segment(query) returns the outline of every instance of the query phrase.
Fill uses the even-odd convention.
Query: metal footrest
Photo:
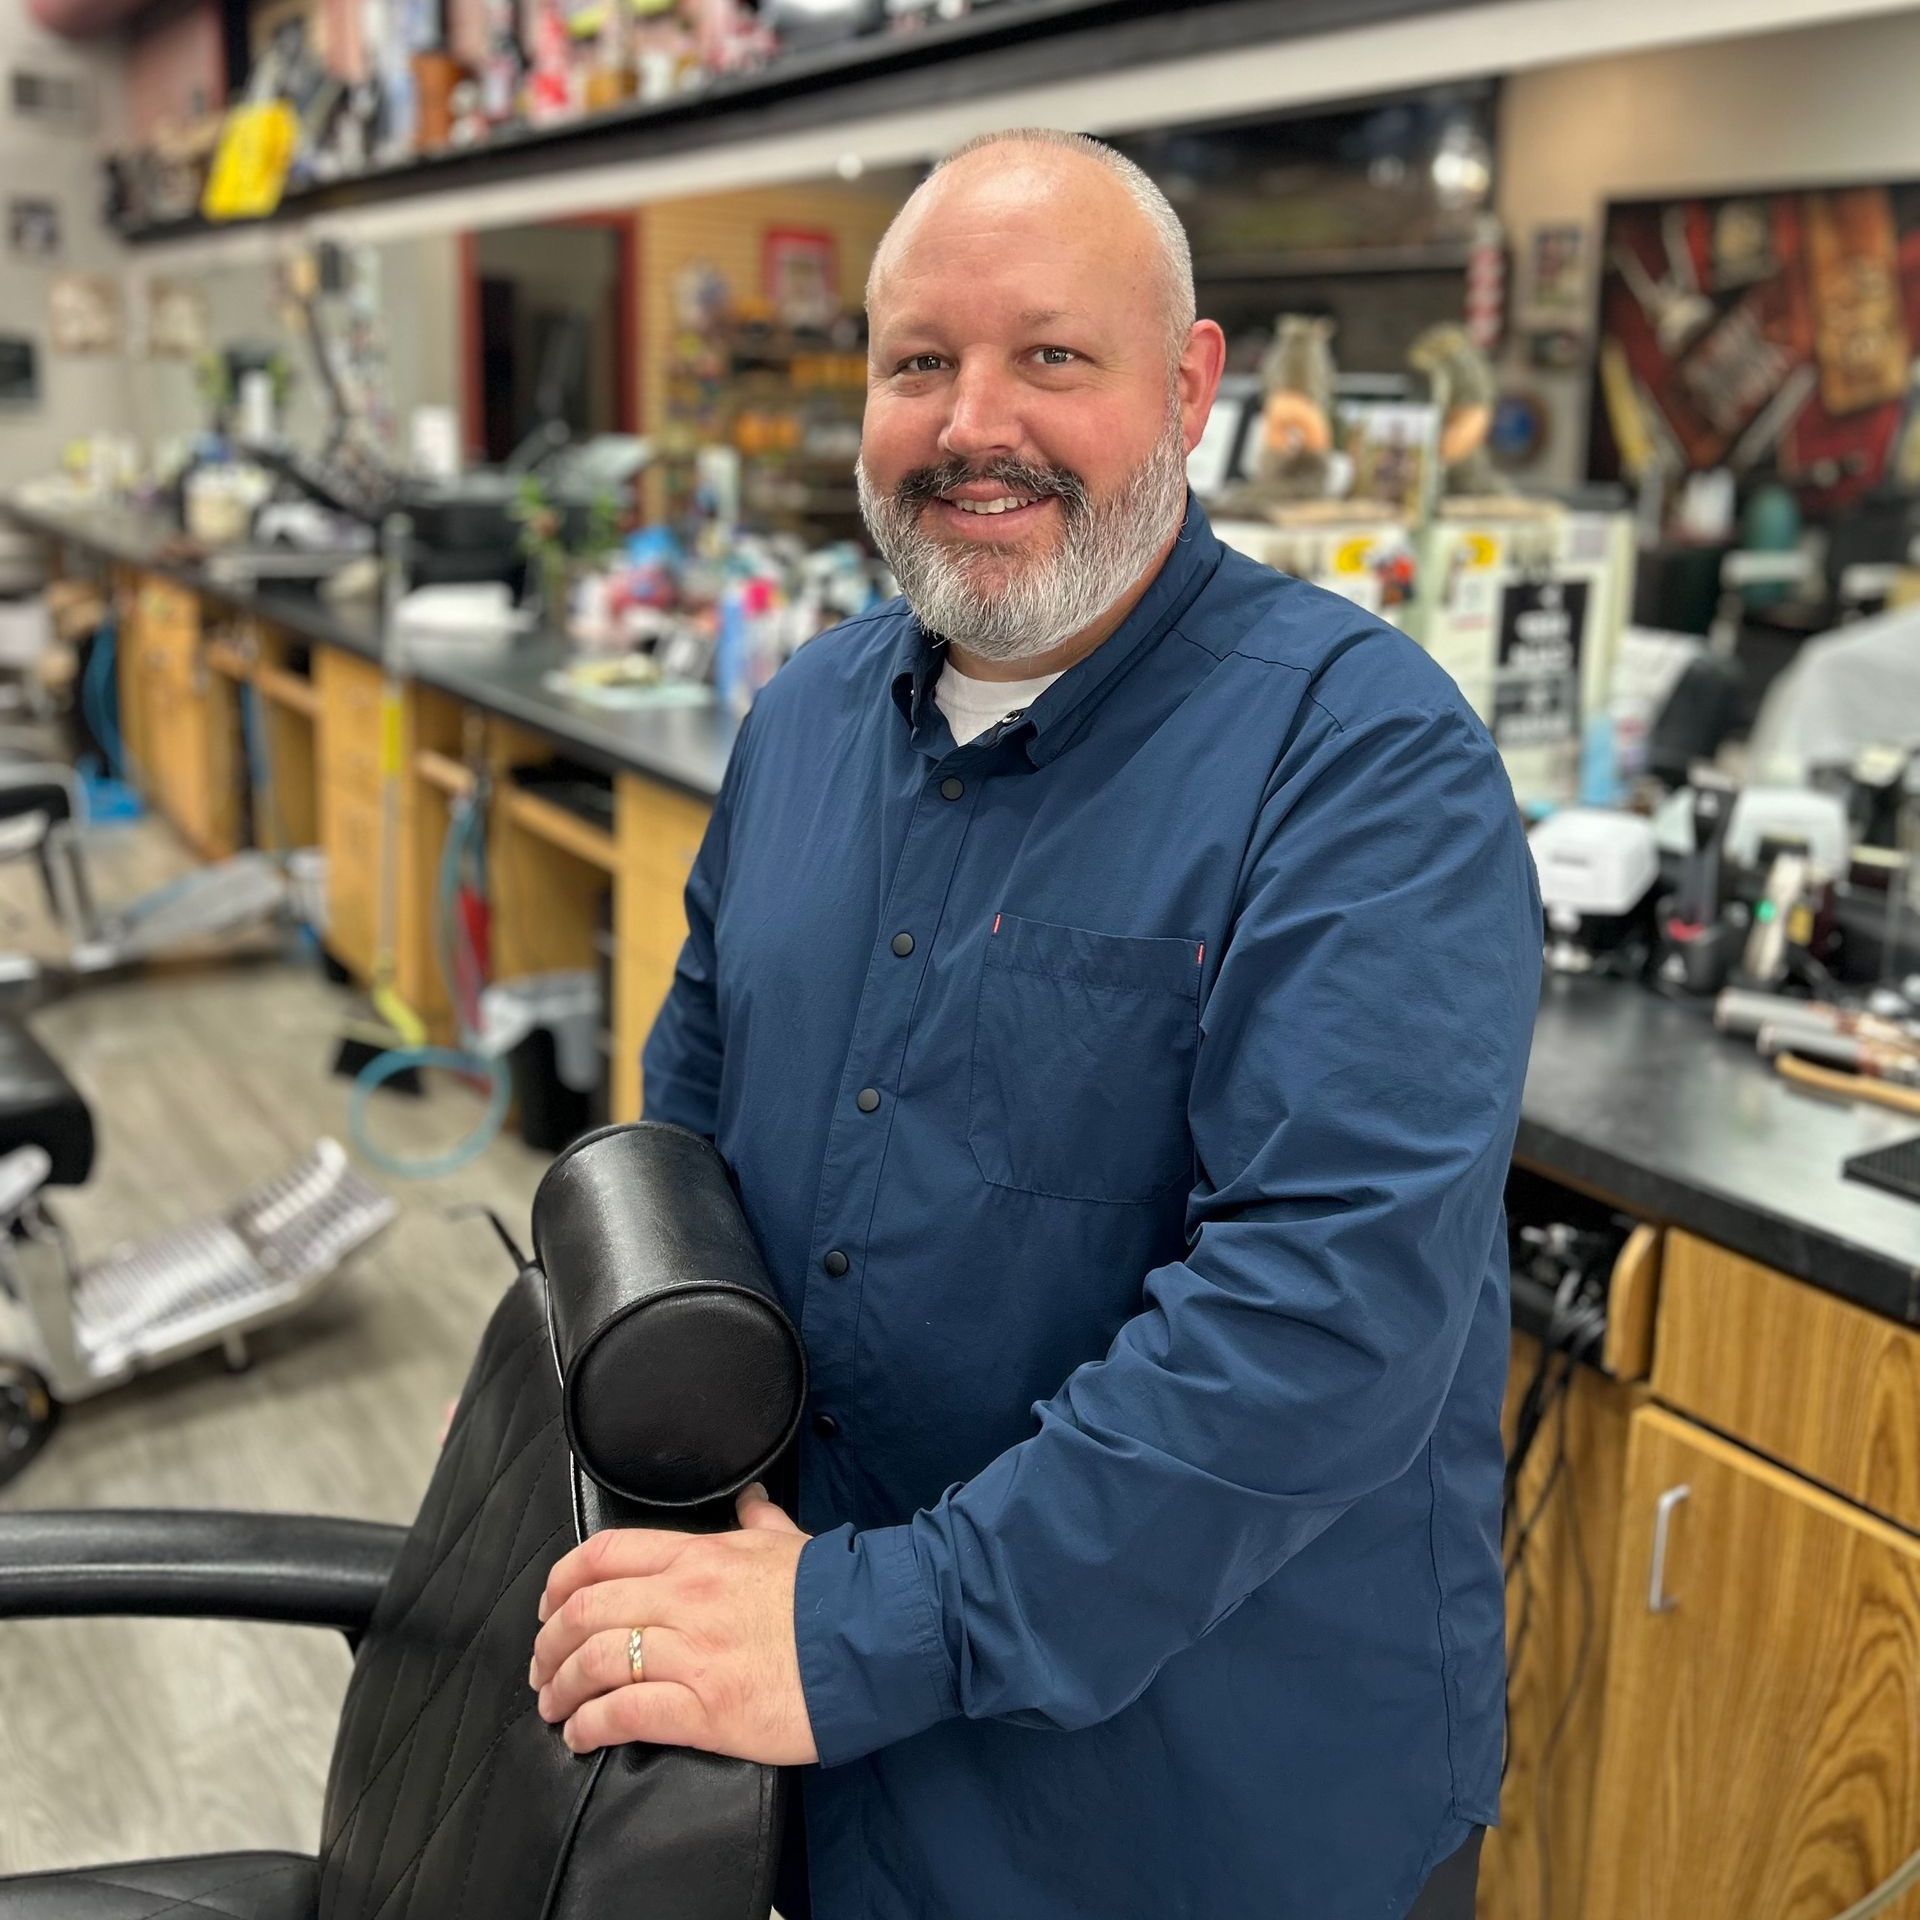
[[[247,1194],[224,1214],[113,1252],[84,1271],[75,1285],[72,1305],[77,1344],[95,1374],[150,1366],[280,1317],[304,1300],[352,1254],[392,1221],[396,1204],[355,1172],[340,1144],[326,1138],[290,1170]]]
[[[278,861],[270,854],[250,850],[193,870],[103,920],[95,945],[112,952],[122,963],[152,957],[171,948],[202,940],[216,940],[254,926],[266,927],[288,904],[288,884]]]

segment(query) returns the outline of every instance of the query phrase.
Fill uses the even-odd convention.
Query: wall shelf
[[[1459,9],[1470,0],[1186,0],[1023,0],[983,6],[964,17],[783,54],[761,71],[719,81],[674,100],[634,104],[553,127],[521,128],[467,148],[449,149],[291,191],[266,221],[214,223],[199,216],[121,227],[121,238],[137,246],[232,234],[396,200],[454,195],[593,168],[627,165],[923,108],[933,99],[950,102],[1275,41]]]

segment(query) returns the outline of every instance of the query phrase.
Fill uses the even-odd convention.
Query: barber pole
[[[1464,312],[1465,329],[1472,344],[1483,353],[1492,354],[1498,349],[1504,329],[1507,272],[1504,236],[1498,219],[1483,217],[1478,223],[1467,261]]]

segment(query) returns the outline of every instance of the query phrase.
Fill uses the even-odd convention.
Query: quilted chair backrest
[[[421,1509],[354,1665],[333,1754],[323,1822],[318,1920],[766,1920],[786,1794],[778,1770],[681,1750],[628,1747],[577,1760],[536,1713],[527,1677],[539,1597],[553,1562],[602,1526],[655,1525],[700,1532],[732,1525],[732,1495],[790,1441],[804,1387],[796,1337],[772,1300],[716,1154],[676,1128],[614,1128],[578,1144],[549,1171],[535,1204],[535,1261],[518,1274],[490,1321]]]

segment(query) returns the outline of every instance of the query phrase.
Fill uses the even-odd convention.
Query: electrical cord
[[[1861,1899],[1836,1916],[1834,1920],[1867,1920],[1888,1910],[1902,1895],[1920,1884],[1920,1850],[1916,1850],[1893,1874]]]
[[[398,1047],[377,1054],[356,1076],[349,1099],[348,1131],[358,1151],[380,1171],[399,1178],[434,1178],[460,1170],[489,1147],[502,1129],[512,1094],[506,1063],[477,1051],[476,1013],[470,1017],[462,985],[473,986],[476,1002],[482,968],[460,923],[458,896],[463,870],[476,874],[484,894],[486,785],[478,782],[472,792],[456,800],[441,855],[436,913],[437,957],[454,1006],[461,1047]],[[486,1105],[480,1120],[465,1137],[441,1153],[413,1159],[391,1154],[372,1141],[368,1127],[368,1101],[381,1084],[406,1072],[424,1069],[447,1071],[486,1084]]]

